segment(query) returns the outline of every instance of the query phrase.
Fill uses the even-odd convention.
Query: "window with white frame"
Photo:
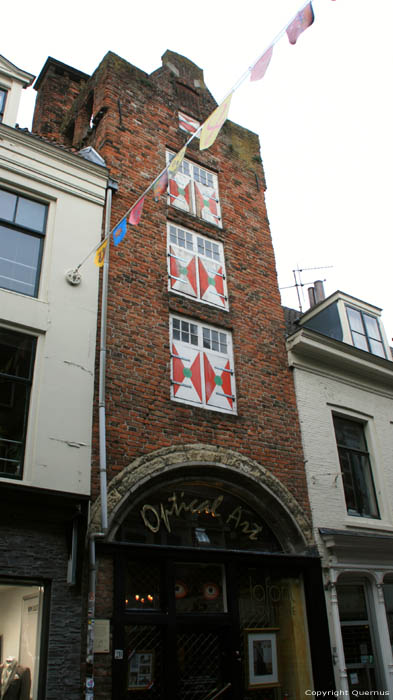
[[[27,295],[36,297],[38,293],[41,263],[47,216],[48,205],[0,188],[0,287]]]
[[[218,180],[217,175],[195,164],[188,160],[183,159],[180,167],[173,177],[169,172],[168,195],[168,201],[170,205],[187,212],[219,227],[222,227],[218,188]],[[167,151],[167,164],[171,161],[175,154]]]
[[[7,91],[3,89],[0,88],[0,124],[3,120],[4,114],[6,101],[7,97]]]
[[[347,305],[346,309],[354,346],[358,348],[379,356],[385,358],[386,356],[379,326],[377,318],[361,310],[348,306]]]
[[[236,413],[236,395],[231,332],[182,317],[170,316],[171,365],[171,398],[176,401],[232,414]]]
[[[333,419],[345,497],[348,515],[372,518],[380,518],[379,513],[372,473],[370,459],[366,441],[364,426],[361,422],[335,415]]]
[[[167,242],[169,290],[183,295],[190,296],[200,301],[217,306],[222,309],[228,309],[228,301],[223,248],[223,244],[196,233],[182,228],[172,223],[167,223]]]
[[[36,344],[36,337],[3,328],[0,328],[0,475],[18,479],[22,478],[24,454],[29,408]]]

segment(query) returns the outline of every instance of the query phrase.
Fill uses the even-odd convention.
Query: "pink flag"
[[[288,37],[290,43],[294,45],[302,32],[309,27],[313,23],[314,19],[314,14],[311,1],[306,7],[299,11],[295,18],[288,26],[286,30]]]
[[[136,225],[139,223],[141,216],[144,203],[144,197],[131,209],[128,221],[132,225]]]
[[[253,81],[259,80],[263,78],[268,67],[272,56],[273,50],[273,46],[271,46],[259,59],[252,68],[251,73],[250,80]]]
[[[167,190],[168,182],[168,172],[166,169],[154,185],[153,188],[153,193],[155,201],[159,201],[158,200],[163,193]]]

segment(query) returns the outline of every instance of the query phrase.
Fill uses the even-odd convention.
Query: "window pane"
[[[369,349],[367,343],[366,337],[365,335],[354,332],[352,333],[353,337],[353,342],[355,346],[356,347],[360,349],[368,351]]]
[[[41,250],[41,239],[21,232],[10,229],[4,226],[0,226],[0,286],[7,289],[31,296],[35,295],[37,277]]]
[[[360,312],[356,310],[351,308],[347,308],[347,313],[351,329],[360,333],[364,334],[364,330],[361,318]]]
[[[33,352],[35,345],[35,338],[10,331],[1,330],[0,337],[0,374],[4,374],[20,378],[31,379],[32,375],[32,362]]]
[[[15,222],[23,226],[36,231],[42,232],[44,231],[46,210],[47,206],[19,196]]]
[[[362,585],[337,585],[337,594],[341,621],[356,621],[367,620],[367,611],[364,593],[364,589]]]
[[[369,338],[380,340],[381,338],[380,332],[377,319],[366,314],[363,314],[363,318]]]
[[[336,416],[334,419],[334,425],[336,434],[337,444],[361,450],[366,450],[367,448],[364,435],[363,425],[354,421],[344,419]]]
[[[378,356],[385,358],[385,353],[384,348],[382,342],[375,340],[371,339],[369,340],[370,344],[370,348],[372,353]]]
[[[17,198],[17,196],[4,190],[0,190],[0,218],[12,222],[14,221],[15,210]]]

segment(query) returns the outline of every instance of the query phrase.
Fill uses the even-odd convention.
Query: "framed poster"
[[[139,651],[133,650],[128,657],[128,690],[147,690],[151,688],[154,682],[154,651]]]
[[[279,686],[278,675],[276,634],[279,628],[268,628],[266,629],[245,629],[246,640],[247,662],[247,680],[249,689],[267,686]]]

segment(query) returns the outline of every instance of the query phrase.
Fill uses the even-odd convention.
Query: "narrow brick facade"
[[[259,481],[274,492],[298,525],[301,536],[293,549],[300,554],[314,550],[309,523],[310,513],[293,382],[286,358],[284,324],[264,194],[266,188],[257,135],[228,120],[211,149],[201,152],[196,138],[187,149],[186,159],[218,176],[222,228],[168,204],[166,194],[155,203],[151,193],[146,196],[140,224],[129,227],[122,243],[110,249],[106,379],[107,454],[110,518],[133,487],[133,476],[140,475],[141,483],[182,463],[192,473],[192,464],[214,463],[223,475],[226,463],[231,474],[244,470]],[[107,54],[89,81],[66,67],[56,83],[55,66],[49,59],[38,81],[38,99],[33,128],[52,137],[59,143],[76,148],[91,146],[100,153],[119,188],[113,199],[111,221],[113,227],[166,165],[166,151],[178,152],[188,137],[179,127],[179,109],[203,123],[217,105],[204,83],[202,70],[185,58],[167,50],[162,67],[149,75],[112,53]],[[171,400],[169,323],[171,314],[232,333],[236,388],[236,413],[225,413]],[[229,311],[168,291],[167,222],[224,245]],[[114,612],[108,605],[107,577],[112,580],[113,572],[107,554],[98,564],[97,615],[113,619]],[[93,476],[92,480],[93,524],[99,530],[99,488],[98,413],[95,407]],[[96,698],[109,698],[111,665],[108,657],[95,655]],[[112,628],[112,648],[118,645]]]

